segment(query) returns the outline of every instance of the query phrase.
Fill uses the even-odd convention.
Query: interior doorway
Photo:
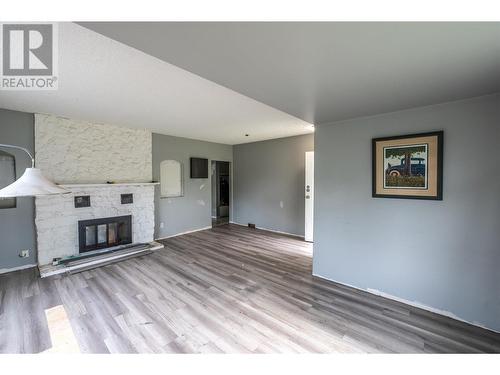
[[[230,162],[222,161],[211,161],[211,174],[212,196],[212,204],[211,208],[212,216],[212,227],[229,223],[230,205],[230,187],[231,183],[230,174]]]
[[[313,228],[314,206],[314,152],[306,152],[305,155],[305,241],[313,242]]]

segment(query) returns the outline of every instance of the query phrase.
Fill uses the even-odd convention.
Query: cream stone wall
[[[152,178],[152,135],[150,130],[135,129],[105,124],[98,124],[75,120],[49,115],[35,114],[35,152],[36,166],[43,170],[46,177],[58,183],[68,184],[83,183],[104,183],[108,181],[121,182],[150,182]]]

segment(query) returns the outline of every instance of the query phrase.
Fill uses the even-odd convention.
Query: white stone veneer
[[[41,197],[36,198],[36,221],[38,249],[38,264],[43,265],[51,263],[53,258],[74,255],[79,253],[78,229],[78,221],[92,219],[119,216],[132,215],[133,243],[144,243],[153,241],[154,235],[154,185],[115,185],[70,187],[71,194]],[[74,196],[90,195],[91,207],[85,208],[74,208]],[[128,194],[133,193],[133,204],[121,204],[121,194]]]
[[[41,169],[46,177],[55,182],[63,184],[121,182],[148,182],[152,180],[152,136],[151,131],[143,129],[133,129],[119,126],[104,124],[98,124],[41,114],[35,114],[35,134],[36,166]]]

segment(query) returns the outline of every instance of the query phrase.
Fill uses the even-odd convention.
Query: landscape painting
[[[398,147],[384,147],[384,187],[388,188],[410,188],[427,189],[427,154],[428,144],[422,144],[420,145],[413,145]]]
[[[379,198],[397,198],[442,200],[443,160],[443,131],[415,134],[378,138],[372,140],[372,196]]]

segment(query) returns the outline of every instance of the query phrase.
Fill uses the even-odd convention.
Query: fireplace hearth
[[[127,216],[122,216],[78,221],[79,243],[79,254],[91,251],[105,249],[132,243],[132,215]]]

